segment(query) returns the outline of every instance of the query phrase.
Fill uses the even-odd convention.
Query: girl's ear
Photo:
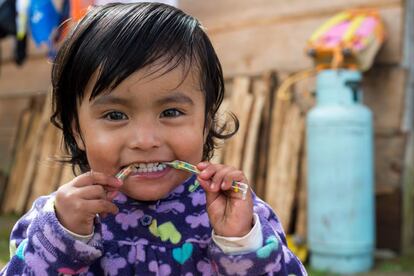
[[[77,145],[80,150],[85,151],[86,149],[85,144],[81,135],[80,130],[75,121],[73,121],[72,124],[72,132]]]

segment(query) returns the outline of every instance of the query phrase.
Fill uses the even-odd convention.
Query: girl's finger
[[[111,201],[115,198],[118,193],[118,189],[113,189],[115,188],[108,189],[102,185],[96,184],[97,185],[92,185],[78,188],[76,192],[80,198],[88,200],[97,199],[106,199]]]
[[[211,187],[211,185],[212,181],[210,179],[208,180],[201,179],[200,177],[197,177],[197,180],[200,184],[203,189],[207,192],[207,191],[212,192],[216,192],[218,191],[213,191]]]
[[[107,192],[105,188],[101,185],[88,185],[90,186],[86,186],[78,188],[75,193],[77,193],[79,197],[86,200],[99,199],[106,199],[107,195]]]
[[[246,182],[243,172],[239,170],[234,170],[225,175],[221,184],[221,189],[224,190],[230,190],[232,187],[233,181]]]
[[[118,179],[113,176],[109,176],[99,172],[91,171],[86,173],[85,173],[76,177],[73,181],[75,187],[81,187],[96,184],[104,185],[109,187],[118,188],[122,185],[122,181]]]
[[[100,214],[107,213],[117,214],[119,210],[117,206],[111,202],[107,200],[103,199],[97,199],[93,200],[85,200],[83,203],[84,208],[90,213],[96,214]]]
[[[235,168],[231,167],[224,166],[224,167],[216,171],[217,172],[213,175],[212,180],[211,189],[215,191],[219,191],[221,188],[222,190],[221,186],[226,176],[232,172],[235,171]]]
[[[205,191],[206,198],[206,202],[207,210],[209,206],[219,198],[220,198],[220,191],[213,191],[211,188],[211,180],[204,180],[198,177],[197,179],[199,182],[201,186]]]
[[[198,176],[202,179],[207,180],[208,180],[213,177],[214,174],[224,166],[220,164],[209,164],[205,169],[200,172]]]
[[[196,165],[197,169],[201,171],[208,167],[211,163],[207,162],[209,161],[204,161],[202,162],[201,162]]]

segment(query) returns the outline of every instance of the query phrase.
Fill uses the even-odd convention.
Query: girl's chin
[[[135,183],[131,181],[125,183],[121,190],[124,193],[129,197],[136,200],[143,201],[153,201],[165,198],[180,184],[175,184],[170,181],[166,183],[149,183],[147,182]]]
[[[169,195],[170,191],[165,191],[165,192],[160,189],[154,190],[156,189],[150,189],[143,188],[139,189],[126,189],[128,190],[122,189],[121,191],[129,197],[136,200],[143,201],[154,201],[165,198]]]

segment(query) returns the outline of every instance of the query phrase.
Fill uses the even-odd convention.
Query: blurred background
[[[227,94],[220,111],[224,119],[226,110],[234,112],[240,120],[240,131],[234,138],[219,147],[213,160],[242,168],[257,194],[271,205],[282,220],[291,247],[306,264],[311,275],[328,275],[360,272],[375,275],[414,275],[414,137],[413,133],[414,107],[414,1],[408,0],[253,0],[212,0],[208,1],[179,0],[164,2],[177,6],[200,20],[213,43],[223,66]],[[60,133],[49,123],[50,109],[50,70],[54,55],[66,33],[90,4],[102,4],[115,1],[43,0],[0,0],[0,268],[8,261],[8,240],[11,228],[19,216],[29,209],[34,199],[41,195],[50,193],[73,177],[71,167],[52,161],[55,157],[64,155]],[[339,114],[334,111],[324,117],[310,118],[311,110],[319,110],[326,105],[340,107],[344,114],[351,114],[357,118],[351,122],[347,119],[330,120]],[[361,121],[355,106],[369,111],[373,118]],[[348,263],[365,255],[374,261],[373,265]],[[335,210],[339,207],[353,212],[358,222]],[[340,221],[347,223],[341,232],[329,231]],[[341,264],[356,270],[334,270],[339,258]],[[361,26],[370,19],[373,27],[364,33]],[[327,69],[342,73],[331,76],[322,74]],[[367,131],[365,139],[354,131]],[[357,77],[345,75],[349,71],[358,73]],[[343,104],[348,93],[353,100]],[[323,251],[333,244],[337,250]],[[340,140],[348,134],[354,140]],[[359,34],[366,40],[356,43]],[[322,242],[318,240],[321,233],[326,234]],[[322,252],[321,259],[311,258]],[[344,43],[346,35],[352,43]],[[318,202],[324,202],[324,206],[314,206]],[[353,26],[356,32],[346,31]],[[359,178],[358,183],[347,183]],[[329,131],[322,127],[329,124]]]

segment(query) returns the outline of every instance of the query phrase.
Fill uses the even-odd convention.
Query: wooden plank
[[[386,194],[380,194],[376,196],[376,247],[380,249],[391,249],[397,252],[399,252],[401,248],[401,227],[402,223],[401,216],[401,188],[395,188],[392,193]]]
[[[395,66],[376,66],[364,75],[363,81],[364,103],[373,111],[374,119],[374,126],[377,133],[389,129],[399,130],[401,128],[404,106],[405,88],[407,73],[405,69]]]
[[[274,21],[300,20],[301,18],[314,17],[322,14],[339,12],[346,9],[357,8],[364,8],[398,6],[403,6],[402,0],[342,0],[332,1],[328,3],[324,0],[314,0],[310,1],[304,0],[293,0],[289,1],[279,0],[255,0],[254,2],[247,0],[229,0],[223,1],[219,0],[201,1],[194,2],[193,0],[179,0],[179,7],[185,11],[198,18],[204,26],[208,27],[209,32],[228,32],[235,28],[240,28],[244,26],[250,26],[254,24],[268,24]],[[222,27],[227,25],[227,29]]]
[[[42,146],[39,156],[39,160],[37,163],[36,171],[31,190],[25,209],[29,209],[35,200],[42,195],[46,195],[54,191],[57,182],[59,181],[63,167],[63,165],[53,159],[59,151],[61,139],[60,130],[59,130],[51,124],[48,124],[44,134],[43,141],[40,142]]]
[[[45,131],[48,125],[50,124],[49,119],[51,112],[51,94],[49,94],[45,101],[42,108],[38,125],[34,132],[30,134],[29,139],[31,147],[28,151],[27,157],[28,161],[26,168],[22,171],[24,174],[22,185],[17,198],[15,202],[15,206],[14,211],[19,214],[25,211],[26,203],[31,191],[31,186],[35,177],[37,172],[36,169],[39,158],[41,147],[41,143],[45,134]]]
[[[7,178],[6,176],[10,174],[10,168],[12,163],[15,156],[16,148],[20,147],[24,144],[27,134],[27,133],[30,128],[31,113],[28,107],[22,111],[17,124],[15,119],[11,122],[15,122],[15,126],[12,131],[7,131],[4,127],[0,128],[1,137],[8,137],[11,139],[0,140],[1,146],[1,153],[2,168],[0,171],[1,178],[0,189],[0,202],[3,202],[4,195],[6,194],[6,190]],[[0,109],[0,113],[4,111],[3,109]],[[7,109],[7,105],[5,105],[5,109]],[[6,114],[10,114],[7,111]],[[4,118],[1,115],[0,118]],[[5,122],[1,122],[2,125]],[[14,135],[10,132],[12,132],[16,135]],[[4,102],[1,103],[4,104]]]
[[[247,132],[245,146],[243,162],[242,169],[246,177],[249,181],[249,183],[253,183],[254,167],[257,159],[256,152],[259,131],[260,129],[260,120],[262,117],[263,109],[265,101],[266,85],[263,81],[256,81],[253,89],[254,91],[254,102],[250,114],[251,115],[249,125]]]
[[[16,136],[15,134],[14,142],[10,144],[12,148],[10,161],[14,161],[12,160],[15,159],[16,154],[24,145],[27,140],[27,138],[31,128],[31,123],[33,115],[33,111],[29,106],[21,112],[21,115],[19,121],[17,125]]]
[[[270,139],[271,143],[269,145],[268,166],[267,170],[270,172],[272,165],[277,163],[282,132],[283,126],[284,121],[291,104],[290,93],[288,98],[284,95],[280,95],[280,91],[276,91],[278,92],[274,98],[274,102],[272,110],[272,115],[270,129]]]
[[[74,173],[73,175],[72,166],[68,164],[64,164],[62,170],[61,176],[59,180],[57,182],[55,188],[56,189],[61,186],[71,181],[75,177]]]
[[[243,152],[249,119],[250,112],[253,101],[253,96],[249,93],[250,79],[246,77],[237,77],[234,81],[232,94],[230,100],[230,111],[234,113],[239,120],[240,125],[238,133],[227,142],[226,143],[226,152],[224,158],[224,163],[227,165],[233,166],[237,168],[241,168],[241,163],[243,159]]]
[[[279,135],[281,136],[279,148],[277,151],[276,160],[275,162],[269,162],[268,171],[268,176],[266,188],[266,195],[265,199],[277,213],[285,229],[289,229],[293,204],[297,186],[298,167],[300,147],[302,143],[304,127],[304,118],[301,116],[299,107],[292,103],[286,111],[286,117],[281,123],[283,127],[282,127]],[[275,139],[275,137],[271,136],[271,140]],[[269,160],[274,157],[270,156]]]
[[[278,84],[278,79],[276,73],[270,71],[263,75],[263,80],[267,88],[265,92],[265,102],[264,109],[261,120],[260,131],[259,129],[260,140],[257,146],[258,156],[258,161],[257,166],[255,172],[255,180],[253,186],[257,195],[262,198],[265,198],[266,188],[266,184],[268,165],[269,151],[270,145],[270,132],[272,120],[272,116],[273,104],[275,95],[275,91]]]
[[[401,188],[401,184],[403,168],[405,146],[406,140],[405,136],[400,134],[400,135],[385,136],[385,137],[376,135],[375,140],[375,178],[377,195],[382,192],[385,193],[391,189],[392,189],[392,193],[395,188]]]
[[[306,144],[304,139],[303,141],[302,150],[300,156],[300,166],[299,170],[298,189],[297,210],[297,214],[295,226],[295,234],[304,240],[306,240],[307,234],[307,158],[305,146]]]
[[[0,100],[0,157],[0,170],[7,174],[9,173],[11,163],[12,155],[12,147],[17,131],[19,123],[19,119],[24,109],[28,106],[30,99],[24,98],[19,99],[7,99]]]
[[[229,106],[229,99],[227,98],[225,99],[224,99],[220,107],[216,117],[217,118],[219,127],[224,125],[226,121],[227,116],[226,113],[228,112]],[[217,142],[217,147],[214,152],[214,154],[211,160],[209,160],[213,163],[222,163],[224,158],[225,150],[225,141],[222,141],[222,140]]]
[[[41,108],[38,102],[34,102],[32,109],[31,117],[30,122],[30,130],[28,130],[26,139],[24,141],[18,140],[18,148],[16,149],[16,153],[8,182],[2,207],[2,211],[5,213],[9,213],[15,211],[16,203],[21,194],[23,193],[27,194],[27,192],[24,188],[23,182],[26,175],[26,169],[29,165],[29,160],[28,156],[30,156],[33,148],[36,142],[35,135],[34,135],[38,130],[40,126],[41,116]],[[25,127],[23,124],[21,127]]]
[[[239,75],[257,75],[269,70],[275,70],[293,72],[312,66],[312,61],[303,53],[307,40],[314,31],[330,17],[342,9],[329,9],[333,2],[327,5],[325,1],[321,14],[317,8],[315,14],[307,13],[303,17],[296,15],[286,15],[280,21],[277,12],[278,8],[272,9],[261,8],[264,12],[275,13],[275,19],[270,20],[263,19],[265,24],[243,23],[232,28],[227,24],[223,23],[218,27],[210,26],[208,22],[218,22],[213,15],[204,11],[200,14],[193,12],[195,16],[200,18],[206,28],[223,66],[223,70],[226,77],[231,77]],[[365,6],[377,5],[381,8],[380,12],[383,17],[387,30],[388,38],[380,52],[377,59],[378,63],[397,64],[401,61],[402,53],[403,8],[400,1],[378,1]],[[232,7],[225,11],[233,16],[225,16],[235,24],[239,23],[237,15],[232,9],[239,6],[239,2]],[[250,1],[246,6],[253,9],[257,4]],[[258,12],[256,20],[262,20]],[[347,8],[353,8],[350,4]],[[365,5],[360,1],[360,5]],[[210,16],[214,18],[209,20]],[[279,3],[281,1],[273,1]]]
[[[18,67],[11,62],[2,64],[0,79],[0,99],[3,98],[7,93],[7,97],[20,96],[27,94],[32,95],[38,93],[44,94],[49,89],[51,82],[51,64],[44,58],[39,59],[30,59],[23,67]]]

